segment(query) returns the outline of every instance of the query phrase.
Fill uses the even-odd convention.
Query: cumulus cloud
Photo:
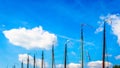
[[[51,45],[55,44],[57,41],[57,36],[54,34],[50,33],[47,31],[43,30],[41,26],[37,27],[30,29],[22,28],[7,30],[3,31],[3,33],[5,36],[9,41],[9,42],[13,44],[13,45],[20,46],[27,49],[37,48],[48,49],[52,46]]]
[[[120,27],[120,15],[118,14],[110,14],[106,16],[101,16],[100,18],[102,19],[102,23],[101,24],[98,28],[99,29],[96,29],[95,33],[97,33],[103,31],[103,26],[102,28],[103,24],[102,25],[103,21],[107,21],[105,22],[110,25],[113,33],[116,37],[117,35],[117,41],[120,46],[120,29],[119,31]]]
[[[79,64],[74,63],[70,63],[69,65],[68,63],[68,68],[81,68],[81,65]]]
[[[92,61],[90,62],[89,62],[87,66],[89,67],[87,68],[102,68],[102,61]],[[106,64],[105,68],[108,68],[106,67],[112,68],[112,63],[108,62],[105,62],[105,66]]]
[[[119,55],[115,57],[116,60],[120,60],[120,55]]]
[[[67,68],[81,68],[81,64],[73,63],[71,63],[67,65]],[[60,68],[64,68],[64,65],[63,64],[59,64],[55,67]]]
[[[27,60],[28,56],[29,56],[29,61],[30,65],[33,65],[34,61],[34,58],[33,57],[27,54],[19,54],[18,56],[19,58],[18,59],[19,61],[25,63],[23,64],[27,64]],[[36,65],[37,67],[41,67],[41,59],[36,59]],[[45,67],[48,67],[48,63],[47,62],[43,62],[45,63]]]
[[[120,15],[116,14],[112,15],[108,15],[107,18],[108,22],[107,23],[111,26],[113,33],[113,34],[117,36],[117,41],[120,46]]]

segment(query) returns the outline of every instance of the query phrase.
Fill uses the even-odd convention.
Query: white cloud
[[[63,64],[60,64],[56,65],[56,68],[64,68],[64,65]]]
[[[99,33],[99,32],[103,31],[103,27],[100,27],[96,29],[95,33]]]
[[[50,33],[47,31],[43,30],[41,26],[40,27],[36,27],[31,29],[22,28],[16,29],[7,30],[3,31],[3,32],[5,36],[9,41],[11,43],[17,46],[20,46],[27,49],[37,48],[48,49],[52,46],[51,45],[55,44],[57,41],[57,36],[54,34]]]
[[[119,55],[115,57],[116,60],[120,60],[120,55]]]
[[[103,27],[101,26],[103,26],[103,22],[98,22],[99,26],[96,30],[95,33],[99,33],[99,32],[103,31]]]
[[[118,40],[117,38],[117,41],[120,46],[120,15],[118,14],[110,14],[106,16],[103,16],[99,17],[103,20],[102,21],[99,27],[98,26],[98,30],[97,28],[95,32],[96,33],[103,31],[103,26],[102,28],[103,24],[103,21],[107,21],[105,22],[110,25],[113,33],[116,37],[117,35]],[[100,22],[99,21],[99,23],[100,23]]]
[[[89,67],[87,68],[102,68],[102,61],[92,61],[90,62],[89,62],[87,66]],[[106,67],[104,68],[110,67],[108,68],[112,68],[112,63],[108,62],[105,62]]]
[[[79,64],[74,63],[70,63],[69,65],[68,63],[68,68],[81,68],[81,65]]]
[[[27,54],[19,54],[18,57],[20,58],[18,58],[20,62],[24,62],[22,63],[27,64],[27,60],[28,56],[29,56],[29,61],[30,65],[33,65],[34,60],[32,56],[31,56]],[[41,59],[36,59],[36,65],[37,67],[41,67]],[[48,65],[48,63],[47,62],[43,62],[45,63],[45,67],[49,66]]]
[[[117,41],[120,46],[120,16],[117,14],[113,14],[115,15],[108,15],[107,17],[107,21],[109,22],[107,22],[111,27],[114,35],[116,35],[118,39],[117,40]]]
[[[73,63],[71,63],[67,65],[67,68],[81,68],[81,64]],[[64,68],[64,65],[63,64],[59,64],[55,67],[58,68]]]

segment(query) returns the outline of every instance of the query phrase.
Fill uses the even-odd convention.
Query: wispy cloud
[[[50,33],[47,31],[43,30],[41,26],[40,27],[36,27],[31,29],[22,28],[7,30],[3,31],[3,33],[5,36],[9,41],[11,43],[14,45],[23,47],[24,48],[29,49],[36,48],[49,49],[52,45],[57,43],[57,36],[54,34]]]
[[[80,42],[82,41],[80,39],[76,39],[62,35],[57,35],[58,37],[63,38],[70,41],[71,45],[72,44],[74,43],[71,41]],[[83,43],[86,45],[90,45],[94,46],[94,43],[92,42],[84,41]]]
[[[120,60],[120,55],[118,55],[114,58],[117,60]]]
[[[80,42],[80,40],[78,39],[76,39],[69,37],[62,35],[57,35],[58,37],[68,40]]]
[[[73,51],[70,53],[75,56],[76,56],[76,53]]]
[[[105,54],[106,57],[112,57],[112,54]]]

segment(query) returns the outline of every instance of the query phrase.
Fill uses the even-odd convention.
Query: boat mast
[[[23,68],[23,60],[21,63],[21,68]]]
[[[44,64],[44,52],[42,50],[42,57],[41,68],[43,68]]]
[[[103,51],[102,64],[102,68],[105,68],[105,57],[106,45],[106,25],[104,21],[104,25],[103,36]]]
[[[27,63],[27,68],[29,68],[29,56],[28,54]]]
[[[82,68],[84,68],[84,59],[83,46],[83,24],[81,24],[81,46],[82,58]]]
[[[54,68],[54,45],[52,45],[52,68]]]
[[[65,43],[65,50],[64,57],[65,55],[64,64],[64,68],[67,68],[67,64],[66,66],[67,60],[67,43]]]
[[[14,63],[13,68],[17,68],[16,67]]]
[[[34,67],[32,68],[35,68],[36,60],[35,53],[34,55],[34,66],[33,64]]]

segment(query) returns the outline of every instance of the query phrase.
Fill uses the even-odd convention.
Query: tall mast
[[[83,46],[83,24],[81,24],[81,46],[82,58],[82,68],[84,68],[84,59]]]
[[[105,51],[106,47],[106,25],[104,21],[104,25],[103,36],[103,55],[102,59],[103,57],[102,62],[102,68],[105,68],[105,53],[106,49]]]
[[[35,54],[34,55],[34,66],[33,64],[34,67],[32,68],[35,68],[36,61]]]
[[[29,68],[29,56],[28,54],[27,63],[27,68]]]
[[[66,66],[67,62],[67,43],[65,43],[65,51],[64,55],[65,53],[64,57],[65,55],[64,64],[64,68],[67,68],[67,64]]]
[[[52,68],[54,68],[54,44],[52,47]]]
[[[23,60],[21,63],[21,68],[23,68]]]
[[[14,63],[13,68],[17,68],[16,67]]]
[[[43,68],[44,64],[44,52],[42,50],[42,57],[41,68]]]

